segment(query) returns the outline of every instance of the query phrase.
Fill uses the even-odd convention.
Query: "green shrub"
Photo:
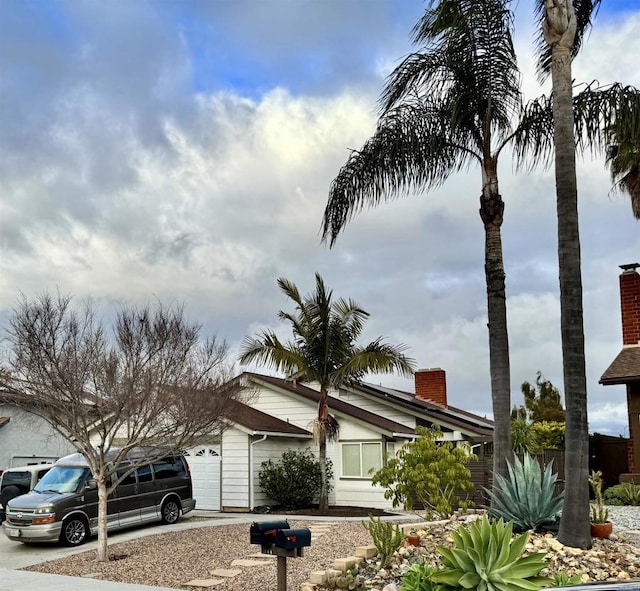
[[[557,475],[552,472],[552,463],[547,465],[543,474],[537,460],[525,453],[522,463],[517,457],[508,464],[509,479],[497,474],[494,491],[486,490],[491,500],[490,514],[494,517],[513,522],[513,526],[516,531],[536,530],[556,522],[557,516],[563,505],[563,493],[555,497],[554,492]]]
[[[474,504],[470,501],[462,501],[456,496],[456,491],[473,489],[470,472],[465,463],[471,460],[477,460],[477,456],[471,453],[469,446],[465,444],[458,446],[449,441],[439,442],[442,433],[434,428],[417,427],[416,432],[419,436],[415,441],[404,444],[393,459],[388,460],[387,465],[373,475],[371,483],[385,487],[385,498],[391,499],[394,507],[402,506],[406,509],[412,509],[415,500],[419,501],[425,509],[425,518],[430,519],[435,516],[448,517],[456,507],[466,508]]]
[[[604,493],[604,503],[612,505],[627,505],[636,506],[640,505],[640,485],[629,483],[623,483],[607,488]]]
[[[544,552],[521,557],[529,537],[528,533],[512,539],[512,524],[501,519],[491,524],[486,515],[471,524],[468,529],[461,527],[452,534],[453,548],[437,547],[444,568],[430,575],[431,580],[443,584],[443,591],[454,588],[474,589],[478,591],[515,591],[526,590],[533,591],[551,585],[551,579],[538,576],[541,570],[547,566],[544,560]]]
[[[404,536],[397,524],[386,521],[382,521],[379,517],[377,519],[369,515],[369,522],[362,522],[363,527],[369,532],[376,547],[383,568],[387,565],[390,559],[399,548],[404,540]]]
[[[320,493],[321,483],[320,464],[309,448],[303,451],[290,450],[283,453],[280,460],[276,462],[269,460],[262,463],[259,473],[259,481],[262,491],[279,504],[287,508],[300,508],[309,507]],[[331,461],[327,459],[327,486],[330,491],[333,474]]]

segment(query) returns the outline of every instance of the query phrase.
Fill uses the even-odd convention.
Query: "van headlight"
[[[53,513],[54,512],[54,508],[51,504],[47,506],[39,507],[35,509],[34,514],[39,514],[37,515]]]

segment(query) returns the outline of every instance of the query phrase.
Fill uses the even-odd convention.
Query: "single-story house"
[[[447,405],[445,372],[441,369],[419,370],[415,375],[416,392],[407,392],[366,383],[344,387],[330,392],[329,411],[339,424],[339,440],[328,444],[327,455],[332,461],[334,477],[329,504],[390,508],[392,503],[384,498],[384,490],[371,484],[370,468],[381,468],[387,455],[391,455],[406,442],[415,438],[415,427],[437,425],[442,429],[444,439],[477,445],[492,438],[493,421]],[[197,506],[204,509],[235,511],[250,511],[256,506],[274,504],[261,490],[258,475],[262,463],[268,459],[277,460],[285,450],[310,448],[317,451],[313,441],[313,422],[317,415],[319,388],[313,384],[303,384],[281,378],[247,372],[237,377],[250,393],[248,400],[238,404],[234,419],[215,444],[195,448],[184,453],[191,467]]]

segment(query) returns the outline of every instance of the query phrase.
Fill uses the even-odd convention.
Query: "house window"
[[[348,478],[371,478],[370,470],[377,471],[382,467],[382,447],[380,442],[351,442],[342,444],[342,476]]]

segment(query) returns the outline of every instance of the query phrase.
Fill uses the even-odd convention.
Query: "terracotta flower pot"
[[[591,536],[594,537],[604,539],[608,538],[611,534],[613,529],[613,525],[611,521],[608,521],[604,523],[591,523]]]
[[[408,535],[407,537],[408,543],[416,547],[420,545],[420,536],[416,535]]]

